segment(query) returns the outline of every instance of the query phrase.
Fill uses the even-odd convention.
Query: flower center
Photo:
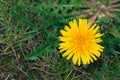
[[[86,47],[89,48],[88,46],[90,46],[93,40],[91,36],[89,35],[91,34],[84,35],[86,34],[82,35],[84,34],[75,34],[77,35],[73,36],[73,43],[74,47],[78,49],[78,50],[84,47],[85,49]],[[80,48],[80,46],[81,46],[81,47]]]
[[[89,41],[83,36],[78,36],[76,40],[76,43],[79,45],[84,45]]]

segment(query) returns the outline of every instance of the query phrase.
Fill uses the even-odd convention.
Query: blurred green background
[[[120,0],[0,0],[0,80],[120,80]],[[66,59],[62,57],[62,53],[59,52],[58,47],[59,41],[58,37],[60,34],[60,30],[63,29],[66,24],[70,21],[74,19],[80,19],[78,18],[88,19],[94,23],[95,23],[100,26],[101,32],[102,33],[104,33],[104,36],[102,37],[103,41],[102,45],[105,47],[104,51],[99,59],[93,63],[89,65],[82,65],[78,67],[78,66],[73,65],[71,61],[67,61]]]

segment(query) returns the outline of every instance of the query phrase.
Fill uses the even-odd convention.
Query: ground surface
[[[0,80],[120,80],[120,0],[1,0],[0,3]],[[93,63],[89,65],[85,65],[77,66],[73,65],[71,60],[69,61],[68,61],[60,55],[64,53],[60,53],[58,47],[59,42],[58,37],[59,34],[60,36],[60,30],[63,29],[66,24],[70,21],[74,19],[78,19],[81,18],[85,18],[100,26],[101,31],[100,32],[105,34],[102,38],[104,43],[100,43],[105,47],[104,51],[98,60]]]

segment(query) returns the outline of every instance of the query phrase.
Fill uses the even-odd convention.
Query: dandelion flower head
[[[100,58],[101,52],[103,52],[104,47],[99,44],[101,41],[102,43],[102,39],[100,37],[104,34],[99,33],[98,31],[100,27],[95,24],[93,24],[90,28],[90,22],[86,19],[79,19],[78,23],[76,20],[74,20],[69,22],[69,26],[66,25],[62,31],[61,29],[60,33],[63,35],[59,36],[59,40],[61,41],[59,45],[60,52],[63,52],[63,57],[66,57],[67,60],[70,60],[72,58],[73,65],[74,64],[80,66],[82,64],[89,64],[93,62],[95,59],[96,61],[99,56]]]

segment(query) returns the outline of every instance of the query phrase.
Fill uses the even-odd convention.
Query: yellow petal
[[[94,40],[96,41],[94,42],[99,43],[103,41],[103,40],[99,38],[98,38]]]
[[[100,57],[101,53],[98,51],[94,49],[88,51],[92,54],[89,55],[93,54],[98,57]]]
[[[63,37],[59,37],[59,40],[62,41],[66,42],[67,40],[67,42],[71,39],[69,38]]]
[[[69,22],[69,24],[71,28],[71,29],[75,30],[79,30],[78,29],[77,21],[76,20],[72,20],[74,21]]]
[[[87,64],[86,56],[82,54],[82,56],[81,56],[83,64]]]
[[[74,53],[70,53],[67,57],[66,59],[68,60],[72,57]]]
[[[87,64],[90,64],[91,59],[90,54],[91,53],[86,52],[86,54]]]
[[[63,30],[62,30],[60,31],[63,36],[69,36],[71,34]]]
[[[68,56],[71,52],[72,51],[68,50],[62,55],[64,57]]]
[[[98,51],[93,51],[93,54],[98,57],[100,57],[101,53]]]
[[[91,56],[94,60],[98,60],[97,59],[92,53]]]
[[[94,35],[95,35],[99,29],[101,27],[98,26],[90,32]]]
[[[94,29],[96,26],[96,24],[95,24],[88,29],[90,30],[94,30]]]
[[[96,33],[98,34],[95,34],[94,38],[95,36],[95,38],[103,36],[105,34]]]
[[[81,57],[79,57],[78,60],[78,66],[80,66],[81,62]]]
[[[87,31],[89,27],[87,23],[87,19],[79,19],[79,28],[82,32],[86,32]]]
[[[78,58],[77,54],[77,52],[73,57],[72,61],[74,62],[72,63],[76,65],[77,61]]]
[[[63,28],[67,31],[69,31],[71,29],[67,26],[66,26]]]
[[[67,49],[68,48],[64,48],[60,49],[60,52],[66,51]]]

